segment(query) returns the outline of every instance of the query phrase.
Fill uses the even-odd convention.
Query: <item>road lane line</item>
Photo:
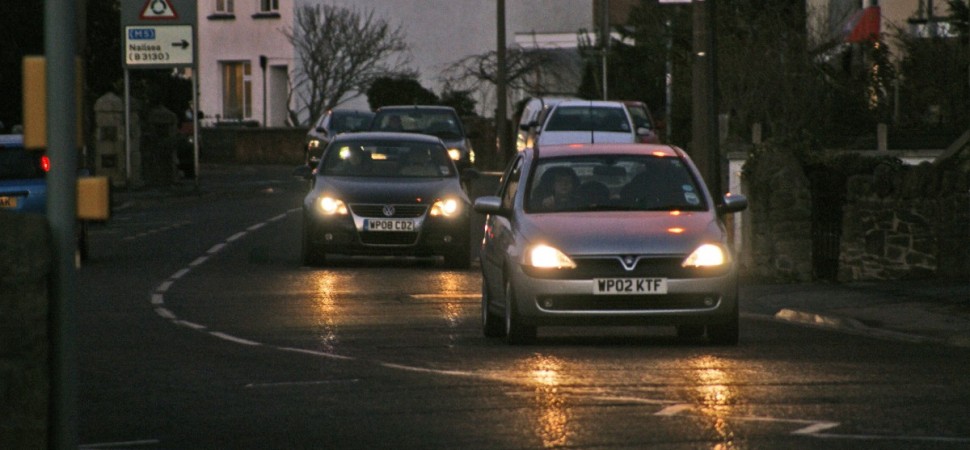
[[[155,439],[147,439],[145,440],[140,440],[117,442],[94,443],[90,444],[83,444],[78,446],[79,449],[91,449],[118,448],[125,448],[135,446],[143,446],[156,445],[160,444],[160,441]]]
[[[172,284],[172,281],[165,281],[160,284],[156,290],[156,292],[164,293],[165,292],[169,289]]]
[[[169,310],[165,308],[159,307],[158,306],[155,310],[158,315],[164,318],[172,320],[176,319],[176,316]]]
[[[298,348],[286,347],[273,347],[279,350],[307,354],[315,356],[319,356],[328,358],[344,360],[355,360],[358,358],[331,353]]]
[[[235,234],[226,239],[226,242],[232,242],[239,239],[243,237],[248,233],[244,231]]]
[[[687,410],[691,410],[693,407],[693,405],[687,404],[678,404],[676,405],[669,406],[655,413],[654,415],[661,416],[673,416]]]
[[[207,254],[213,254],[217,253],[223,249],[225,247],[226,243],[219,243],[214,246],[207,251]]]
[[[190,269],[186,268],[184,268],[174,273],[170,278],[172,281],[177,280],[181,278],[190,272]]]
[[[240,338],[234,336],[219,332],[208,332],[212,335],[228,341],[250,346],[263,346],[263,344],[258,342],[248,340]]]
[[[200,265],[204,263],[208,260],[208,256],[203,256],[198,258],[189,264],[192,268],[193,267]]]
[[[151,304],[154,306],[158,306],[164,304],[164,298],[162,294],[160,293],[154,293],[156,294],[152,294]]]

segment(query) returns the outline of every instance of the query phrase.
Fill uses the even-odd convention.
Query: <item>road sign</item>
[[[183,66],[190,66],[194,64],[194,40],[193,27],[189,25],[137,25],[139,26],[125,26],[125,66],[143,68]]]
[[[141,11],[139,18],[143,20],[173,20],[178,19],[178,14],[169,0],[147,0]]]

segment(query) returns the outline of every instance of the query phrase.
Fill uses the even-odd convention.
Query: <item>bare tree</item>
[[[361,11],[329,5],[304,5],[295,11],[295,27],[282,31],[294,47],[300,64],[296,71],[291,95],[297,95],[299,103],[298,109],[290,112],[292,123],[300,123],[299,117],[305,112],[311,121],[325,111],[363,94],[375,79],[392,74],[404,73],[399,68],[408,65],[407,46],[401,28],[389,25],[387,21],[374,17],[373,11]]]
[[[530,50],[514,47],[506,51],[507,77],[506,81],[509,89],[520,89],[532,95],[539,95],[560,92],[560,87],[578,81],[578,62],[574,55],[552,50]],[[453,63],[443,71],[442,78],[446,85],[455,90],[481,90],[483,81],[493,88],[497,82],[497,51],[490,51],[483,54],[473,55],[461,59]]]

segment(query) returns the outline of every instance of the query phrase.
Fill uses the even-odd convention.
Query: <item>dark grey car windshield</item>
[[[434,143],[399,140],[363,140],[359,141],[335,141],[328,146],[318,168],[320,174],[330,176],[402,177],[407,178],[437,178],[455,176],[455,169],[444,147]]]
[[[596,155],[540,160],[532,174],[529,184],[526,205],[526,212],[604,211],[702,211],[708,208],[704,194],[692,176],[688,167],[680,158],[645,155],[628,155],[604,156]]]

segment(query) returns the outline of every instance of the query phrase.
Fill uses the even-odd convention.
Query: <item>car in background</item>
[[[484,334],[490,337],[504,336],[510,345],[534,341],[539,326],[618,325],[675,325],[679,336],[696,338],[705,335],[716,344],[737,345],[739,335],[738,270],[722,216],[746,209],[748,200],[737,194],[713,199],[688,155],[678,147],[634,143],[546,145],[520,152],[509,162],[496,195],[476,198],[473,209],[487,215],[480,257],[483,278],[481,314]],[[548,200],[562,194],[563,202]]]
[[[329,254],[358,255],[388,255],[443,256],[445,265],[452,268],[467,269],[470,264],[470,229],[471,205],[461,185],[459,173],[440,138],[422,134],[379,132],[364,132],[338,135],[327,146],[318,165],[312,172],[307,167],[301,167],[302,175],[311,179],[311,188],[303,203],[302,259],[308,266],[325,264]]]
[[[567,100],[579,100],[574,97],[533,97],[525,105],[518,121],[516,139],[516,145],[517,151],[521,151],[527,147],[533,147],[540,127],[545,118],[548,111],[559,102]]]
[[[626,107],[633,121],[636,132],[637,142],[656,144],[661,143],[658,124],[654,120],[649,107],[643,101],[624,101],[623,103]]]
[[[537,138],[537,146],[574,143],[634,143],[637,139],[632,119],[623,103],[614,101],[569,100],[560,102],[549,111]]]
[[[439,138],[444,142],[449,154],[460,171],[473,166],[475,162],[475,153],[463,124],[454,108],[446,106],[435,106],[417,105],[415,106],[386,106],[378,108],[371,123],[370,130],[375,131],[418,133],[431,135]]]
[[[28,150],[23,147],[23,135],[0,135],[0,210],[18,212],[46,214],[46,205],[47,193],[46,176],[50,168],[50,161],[45,152],[37,150]]]
[[[344,109],[331,109],[321,115],[307,133],[304,144],[304,161],[309,166],[315,166],[320,157],[322,150],[333,137],[341,133],[368,130],[374,113],[366,110]]]
[[[47,177],[51,167],[51,161],[44,150],[25,149],[23,143],[23,135],[19,134],[0,135],[0,211],[47,215],[47,200],[48,196]],[[79,221],[76,231],[76,265],[87,259],[88,253],[86,221]]]

